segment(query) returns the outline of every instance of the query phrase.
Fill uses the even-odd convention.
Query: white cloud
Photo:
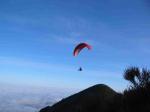
[[[59,67],[60,72],[61,71],[72,72],[76,72],[76,68],[75,68],[72,66],[65,65],[61,64],[48,63],[44,62],[37,62],[29,60],[16,58],[6,57],[0,57],[0,64],[3,65],[19,66],[25,67],[29,67],[42,69],[46,69],[50,70],[51,69],[55,71],[55,70],[57,71]],[[109,77],[113,76],[114,77],[118,77],[118,76],[114,74],[119,74],[119,73],[117,70],[115,73],[112,71],[106,71],[101,69],[99,70],[91,70],[87,69],[89,70],[83,71],[83,74],[87,76],[88,75],[94,77],[92,76],[97,77]]]
[[[51,64],[47,62],[48,63],[44,62],[38,62],[25,59],[18,58],[14,58],[13,56],[13,58],[9,57],[0,57],[0,64],[3,65],[1,64],[6,65],[18,66],[27,67],[39,68],[44,69],[50,69],[50,68],[55,70],[56,68],[60,68],[62,70],[71,70],[74,68],[70,67],[66,66],[67,65],[57,64],[51,63]]]
[[[62,82],[64,86],[60,85],[58,86],[62,87],[66,87],[69,88],[76,87],[76,85],[77,85],[81,86],[78,89],[81,87],[81,88],[85,88],[85,87],[93,85],[97,83],[105,83],[110,85],[114,83],[118,83],[116,81],[121,81],[123,80],[122,75],[120,72],[116,71],[107,70],[99,69],[100,70],[88,69],[84,70],[81,72],[77,71],[77,68],[76,68],[72,66],[57,64],[52,64],[41,62],[35,62],[33,61],[20,59],[16,58],[4,57],[0,57],[0,65],[6,65],[13,66],[25,67],[27,70],[28,68],[30,69],[32,68],[33,72],[35,68],[41,69],[45,71],[49,71],[51,72],[46,72],[45,76],[47,73],[49,77],[51,75],[56,76],[60,76],[61,73],[61,79],[57,79],[55,82],[51,82],[53,86],[54,85],[58,83]],[[38,83],[38,81],[33,82],[36,83],[38,86],[40,81],[41,84],[41,81],[45,86],[45,82],[42,82],[43,78],[42,76],[41,79]],[[119,88],[116,86],[114,85],[115,88]],[[73,84],[71,81],[73,80],[74,81]],[[75,81],[79,81],[77,84]],[[69,80],[70,78],[68,77],[71,77],[71,80]],[[46,86],[47,84],[47,79],[46,81]],[[120,82],[118,82],[119,85]],[[54,70],[54,74],[53,72]],[[74,80],[73,78],[74,76]],[[122,85],[124,85],[123,83]],[[71,74],[73,75],[70,75]],[[68,85],[69,84],[71,85]]]
[[[43,88],[27,87],[18,86],[3,84],[3,86],[0,86],[0,111],[3,112],[37,112],[42,108],[47,107],[45,106],[51,105],[65,97],[67,97],[69,95],[73,94],[73,92],[60,89],[48,88]]]

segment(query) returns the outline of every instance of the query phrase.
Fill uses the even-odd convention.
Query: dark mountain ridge
[[[107,86],[103,84],[98,84],[94,86],[93,86],[82,91],[66,98],[57,103],[50,107],[50,106],[47,107],[40,110],[40,112],[100,112],[98,111],[105,112],[116,112],[118,110],[121,110],[117,108],[118,109],[114,108],[119,105],[113,105],[116,104],[120,104],[118,99],[121,98],[121,94],[118,93],[114,91],[114,90]]]

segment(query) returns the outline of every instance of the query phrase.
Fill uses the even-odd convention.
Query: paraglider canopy
[[[76,56],[78,55],[80,51],[84,48],[88,48],[90,50],[92,48],[89,44],[85,43],[81,43],[77,45],[74,50],[73,55]]]

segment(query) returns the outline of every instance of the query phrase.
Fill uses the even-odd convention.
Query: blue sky
[[[48,86],[52,87],[75,88],[85,88],[98,83],[105,83],[115,89],[120,90],[124,89],[127,85],[126,81],[124,81],[122,76],[124,68],[131,66],[145,67],[150,68],[149,60],[150,54],[150,45],[149,47],[150,39],[150,2],[146,0],[93,0],[30,0],[4,0],[0,2],[0,74],[0,83],[11,83],[21,85]],[[72,53],[76,44],[81,42],[87,42],[92,45],[93,49],[90,51],[84,49],[82,53],[77,57],[73,57]],[[77,72],[78,66],[82,66],[84,70],[81,72]]]

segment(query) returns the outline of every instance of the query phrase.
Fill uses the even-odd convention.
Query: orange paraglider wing
[[[81,43],[77,45],[74,50],[73,55],[76,56],[78,55],[80,51],[84,48],[88,48],[90,50],[92,48],[89,44],[85,43]]]

